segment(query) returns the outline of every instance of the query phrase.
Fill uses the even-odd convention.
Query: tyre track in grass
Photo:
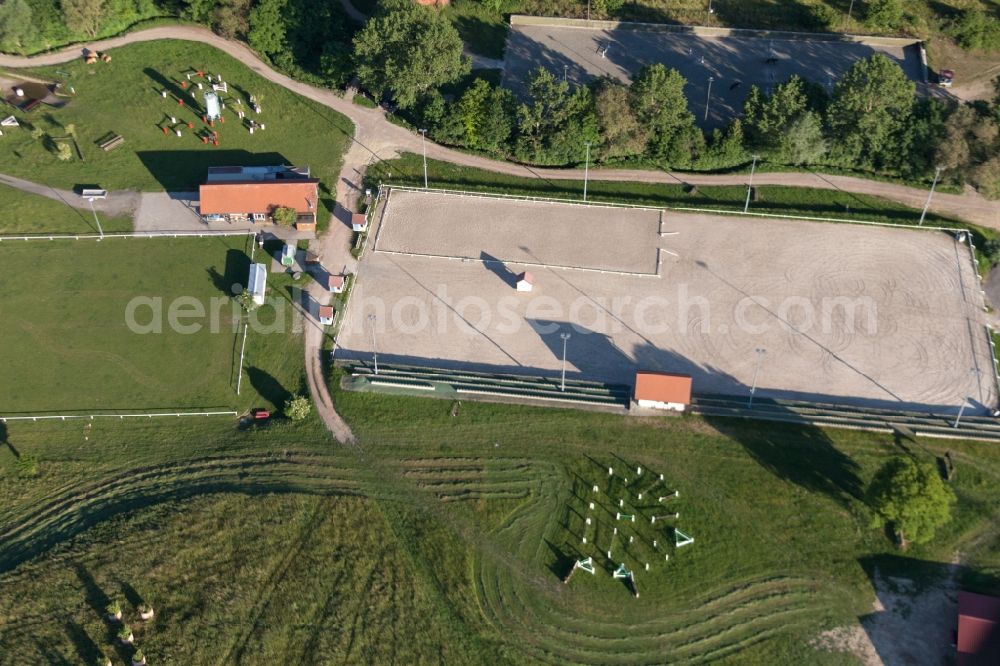
[[[358,484],[344,468],[318,465],[316,455],[298,459],[293,456],[272,454],[249,454],[245,456],[215,457],[198,461],[176,462],[124,471],[106,480],[84,484],[57,497],[48,497],[41,506],[33,506],[23,518],[12,521],[0,537],[0,573],[12,569],[20,563],[50,547],[118,514],[142,508],[158,502],[186,499],[203,494],[234,491],[255,494],[266,492],[300,492],[308,494],[358,494]],[[330,458],[336,464],[342,460]]]

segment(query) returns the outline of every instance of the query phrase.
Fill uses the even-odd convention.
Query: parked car
[[[954,76],[954,70],[945,69],[940,71],[938,77],[938,82],[939,86],[946,88],[951,87],[953,82]]]

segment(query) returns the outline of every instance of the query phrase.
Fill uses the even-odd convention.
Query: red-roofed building
[[[308,168],[283,167],[210,167],[207,182],[200,186],[199,207],[202,217],[208,221],[253,222],[262,223],[273,222],[272,215],[277,208],[292,208],[296,213],[296,228],[303,230],[315,230],[319,179],[310,178]]]
[[[1000,598],[967,592],[961,590],[958,595],[957,666],[997,666],[1000,662]]]
[[[642,408],[680,411],[684,411],[691,401],[692,378],[688,375],[659,372],[643,371],[636,371],[634,394],[633,398],[638,407]]]
[[[527,271],[524,271],[516,276],[515,286],[517,291],[526,292],[532,291],[535,280],[533,274]]]
[[[334,307],[327,305],[323,305],[319,307],[318,313],[320,322],[323,325],[332,325],[334,318]]]

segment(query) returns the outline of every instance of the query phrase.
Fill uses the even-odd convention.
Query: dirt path
[[[58,189],[16,177],[0,174],[0,183],[16,189],[48,198],[63,203],[72,208],[90,210],[90,203],[72,191]],[[94,209],[113,217],[133,214],[138,208],[141,195],[133,191],[121,191],[113,193],[106,199],[93,201]]]
[[[421,152],[420,136],[387,121],[382,110],[359,107],[335,92],[296,81],[272,69],[244,44],[225,39],[204,28],[184,25],[158,27],[92,43],[90,49],[105,50],[133,43],[164,39],[176,39],[202,42],[216,47],[242,62],[266,79],[331,108],[349,117],[356,125],[355,140],[360,154],[367,154],[364,164],[377,159],[388,159],[402,152]],[[927,194],[925,189],[846,176],[832,176],[808,173],[757,173],[755,183],[837,190],[883,197],[909,206],[922,207]],[[498,161],[453,150],[428,142],[427,153],[429,157],[467,166],[513,175],[553,180],[580,179],[580,169],[542,169]],[[1000,202],[989,201],[971,190],[961,194],[936,194],[931,208],[934,212],[956,216],[971,222],[1000,229]],[[745,174],[700,175],[644,170],[593,169],[590,174],[593,179],[658,183],[685,182],[698,185],[742,185],[748,180]],[[58,64],[80,57],[82,46],[75,46],[51,53],[29,57],[0,55],[0,67],[26,67]]]

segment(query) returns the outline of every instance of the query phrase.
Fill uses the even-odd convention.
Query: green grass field
[[[960,501],[954,520],[930,546],[914,547],[900,559],[880,529],[873,528],[857,495],[880,463],[901,451],[889,436],[696,418],[645,418],[465,402],[454,417],[451,402],[340,391],[334,397],[362,442],[359,450],[334,446],[316,420],[243,431],[222,420],[200,423],[96,422],[86,442],[81,424],[7,424],[6,437],[18,454],[38,457],[38,477],[19,478],[13,452],[0,449],[0,561],[0,664],[51,662],[89,663],[102,649],[125,656],[100,614],[109,597],[120,599],[146,656],[159,662],[322,663],[629,663],[852,664],[855,658],[808,645],[821,630],[853,622],[872,608],[871,562],[896,563],[888,572],[931,585],[957,549],[976,568],[961,569],[962,581],[982,591],[1000,591],[1000,547],[991,528],[998,516],[1000,454],[989,444],[929,442],[911,446],[912,454],[925,459],[951,449],[959,467],[954,483]],[[579,571],[567,586],[561,582],[578,542],[579,486],[601,475],[605,464],[662,472],[679,491],[680,525],[696,538],[659,571],[637,571],[640,599],[602,570],[594,578]],[[143,600],[155,605],[158,617],[148,623],[135,622],[135,606]]]
[[[0,359],[6,381],[0,383],[0,413],[96,410],[151,411],[176,408],[247,408],[263,399],[276,406],[302,385],[302,342],[294,333],[289,276],[269,276],[269,292],[274,301],[254,313],[261,324],[277,332],[249,332],[242,396],[235,393],[240,341],[233,317],[241,316],[232,299],[231,284],[246,282],[249,262],[246,236],[205,239],[108,239],[104,241],[7,242],[0,246],[0,262],[4,267],[4,292],[0,302]],[[126,322],[129,303],[142,298],[131,319],[143,327],[136,332]],[[195,326],[198,330],[171,326],[173,311],[180,326]],[[187,314],[200,309],[200,317]]]
[[[23,126],[0,141],[0,158],[5,173],[64,188],[93,183],[106,189],[171,190],[193,190],[204,180],[209,165],[307,164],[321,181],[323,205],[332,210],[333,186],[347,142],[353,131],[350,121],[334,111],[270,83],[221,51],[198,43],[166,40],[126,46],[112,51],[113,62],[87,65],[81,61],[31,71],[33,75],[57,80],[74,87],[77,93],[62,110],[41,106],[31,113],[16,113]],[[221,146],[205,145],[194,133],[208,129],[192,105],[191,91],[197,95],[197,110],[203,106],[202,92],[180,87],[187,82],[185,74],[196,69],[223,76],[229,87],[224,124],[216,123]],[[84,158],[58,161],[45,136],[64,137],[71,124]],[[249,115],[267,127],[250,135],[236,116],[238,98]],[[111,132],[123,136],[126,143],[107,153],[96,144]],[[184,136],[164,135],[161,128],[170,124],[171,115],[177,118]],[[251,93],[259,99],[263,112],[256,116],[248,107]],[[187,101],[183,108],[175,101],[178,94]],[[32,126],[43,135],[33,139]],[[159,95],[162,90],[169,91],[167,100]]]
[[[61,234],[96,234],[98,230],[90,209],[77,209],[65,203],[28,193],[0,184],[0,198],[4,203],[4,213],[0,220],[0,235],[21,233],[32,234],[47,232]],[[99,212],[98,217],[105,233],[117,231],[132,231],[132,221],[127,217],[111,218]]]

